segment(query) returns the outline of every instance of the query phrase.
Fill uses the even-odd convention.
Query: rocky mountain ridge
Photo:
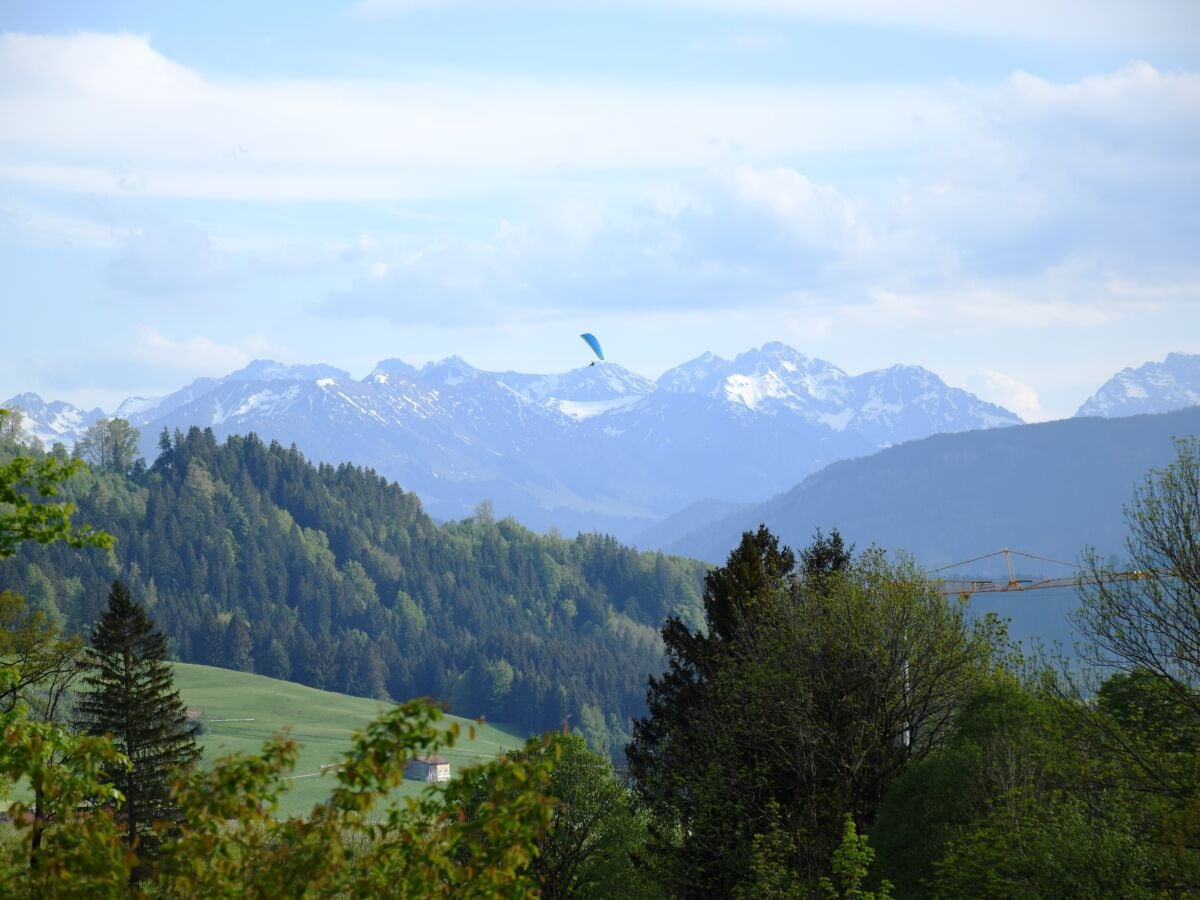
[[[1106,382],[1096,393],[1081,405],[1075,416],[1099,416],[1108,418],[1150,413],[1164,413],[1200,404],[1200,354],[1169,353],[1162,362],[1148,362],[1136,368],[1131,367],[1123,369]]]

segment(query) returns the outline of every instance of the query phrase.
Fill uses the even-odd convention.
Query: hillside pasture
[[[290,778],[291,787],[281,798],[279,814],[304,816],[327,797],[334,783],[328,770],[351,748],[353,734],[389,707],[387,703],[320,690],[267,677],[201,665],[175,663],[175,682],[189,711],[198,711],[207,731],[198,739],[203,749],[202,765],[231,752],[254,753],[275,734],[284,734],[300,745],[299,761]],[[524,735],[499,725],[476,725],[474,738],[469,737],[470,720],[448,715],[445,723],[456,722],[462,727],[458,745],[439,753],[451,761],[453,771],[470,764],[489,760],[524,743]],[[414,795],[424,786],[422,782],[406,780],[399,792]]]

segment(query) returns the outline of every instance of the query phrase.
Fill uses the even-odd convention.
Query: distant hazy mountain
[[[32,393],[23,393],[10,398],[1,405],[5,408],[19,408],[24,414],[22,425],[28,435],[35,437],[48,447],[57,442],[63,443],[69,447],[73,445],[79,434],[104,415],[98,407],[88,412],[62,401],[44,402],[39,395]]]
[[[797,548],[809,544],[815,529],[837,527],[848,541],[910,551],[928,568],[940,567],[1007,547],[1072,563],[1088,545],[1104,556],[1124,556],[1125,527],[1122,510],[1150,469],[1163,467],[1174,459],[1173,437],[1200,434],[1200,407],[1170,413],[1109,419],[1081,418],[1002,429],[938,435],[892,447],[865,458],[836,462],[766,503],[749,506],[661,547],[667,551],[722,563],[743,532],[764,522],[787,543]],[[1038,574],[1071,574],[1068,570],[1045,564]],[[1000,577],[999,562],[996,571],[982,577]]]
[[[1171,353],[1161,362],[1149,362],[1137,368],[1126,368],[1116,374],[1079,408],[1077,416],[1094,416],[1113,417],[1147,413],[1166,412],[1200,404],[1200,354]]]
[[[242,369],[218,379],[208,378],[197,379],[187,386],[167,396],[156,398],[133,397],[125,400],[113,414],[128,419],[136,425],[163,417],[224,385],[233,383],[287,381],[304,381],[327,377],[350,379],[349,373],[324,365],[309,365],[287,366],[268,360],[257,360]]]
[[[287,366],[261,360],[220,379],[199,379],[166,397],[129,399],[116,410],[142,431],[143,453],[152,460],[161,428],[212,427],[218,437],[252,432],[285,444],[295,443],[311,460],[365,464],[419,495],[430,513],[445,518],[466,516],[483,499],[491,499],[498,514],[513,514],[530,526],[609,531],[627,539],[691,504],[708,500],[707,512],[770,496],[835,460],[867,454],[888,445],[935,433],[1019,424],[1015,414],[947,385],[925,369],[899,366],[852,377],[835,366],[774,342],[729,361],[707,354],[667,372],[655,383],[610,362],[553,375],[484,372],[456,356],[418,368],[396,359],[383,360],[361,381],[328,366]],[[100,413],[73,413],[63,404],[54,414],[55,439],[68,443]],[[41,431],[52,427],[39,397],[14,398]]]
[[[841,433],[861,436],[871,445],[882,446],[933,433],[1018,424],[1021,420],[1006,409],[983,401],[966,391],[948,387],[934,374],[920,367],[897,366],[853,377],[828,362],[807,357],[779,342],[743,353],[730,363],[709,353],[664,373],[657,384],[666,390],[715,398],[766,416],[788,416]]]
[[[654,548],[668,546],[695,532],[724,519],[751,504],[740,504],[728,501],[705,499],[691,504],[634,536],[630,542],[636,547],[645,548]]]

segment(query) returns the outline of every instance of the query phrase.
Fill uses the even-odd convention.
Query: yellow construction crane
[[[1140,571],[1091,572],[1075,564],[1003,548],[1005,549],[925,572],[930,576],[941,582],[943,594],[968,597],[976,593],[1006,592],[1069,587],[1088,584],[1111,583],[1149,578],[1152,573]],[[940,579],[936,577],[938,573],[994,558],[1004,556],[1009,580],[961,579]],[[1012,559],[1014,555],[1025,558],[1065,566],[1076,570],[1076,574],[1070,576],[1035,579],[1017,579]]]

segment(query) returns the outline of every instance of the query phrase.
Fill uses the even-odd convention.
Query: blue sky
[[[855,373],[899,363],[919,364],[1032,420],[1066,416],[1116,370],[1200,345],[1200,5],[1188,0],[981,4],[852,0],[837,5],[800,0],[533,3],[375,0],[352,3],[64,3],[7,1],[0,5],[0,266],[10,347],[0,360],[0,398],[24,391],[111,410],[125,396],[162,394],[200,375],[222,375],[257,357],[336,364],[359,378],[388,356],[418,363],[457,353],[481,368],[558,372],[587,362],[579,331],[596,332],[611,359],[650,377],[708,350],[727,356],[775,339]]]

